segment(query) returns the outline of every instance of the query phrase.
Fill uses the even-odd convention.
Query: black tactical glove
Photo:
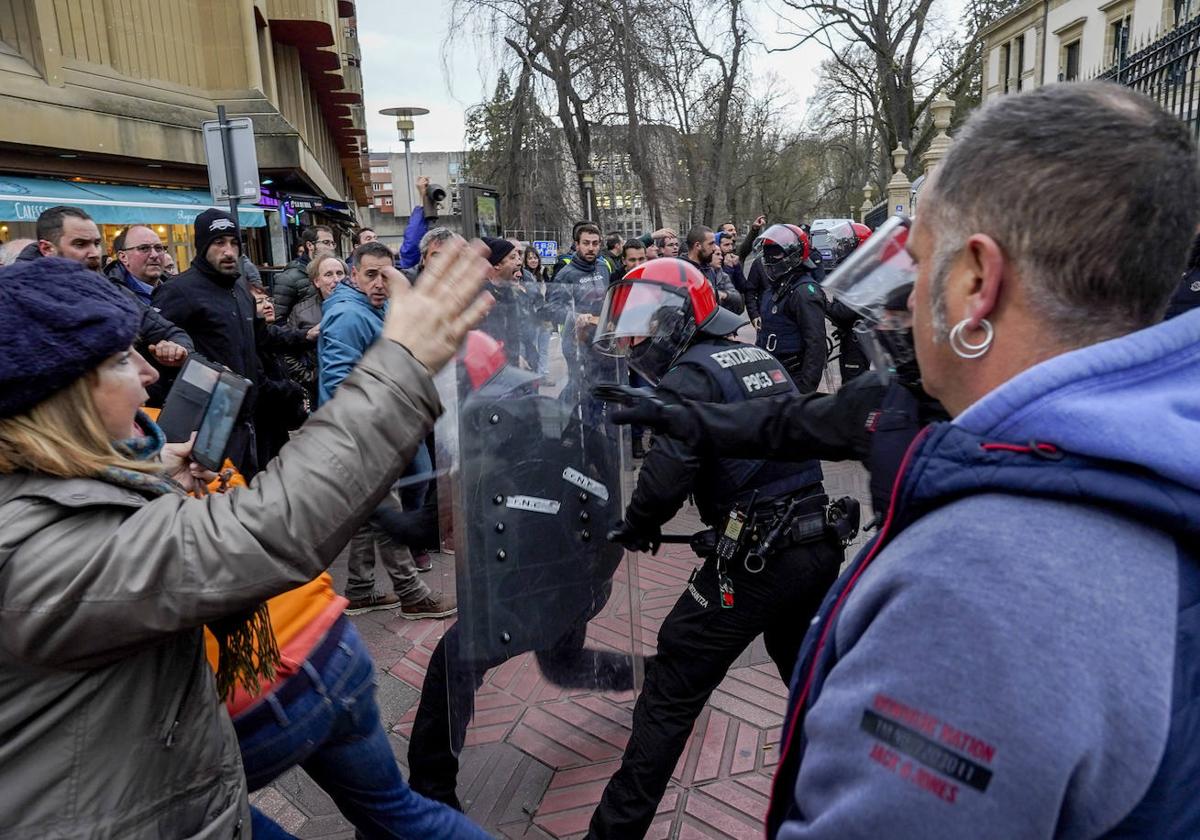
[[[629,550],[645,552],[656,553],[661,544],[661,531],[655,527],[653,535],[648,535],[643,531],[636,528],[625,520],[621,520],[607,533],[607,540],[621,544]]]
[[[597,385],[592,388],[593,397],[623,406],[610,412],[609,417],[613,423],[621,425],[639,425],[681,440],[692,442],[699,438],[700,428],[686,405],[669,403],[656,394],[653,390],[616,385]]]

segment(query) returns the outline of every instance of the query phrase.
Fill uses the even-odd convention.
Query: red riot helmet
[[[766,276],[773,282],[781,280],[790,273],[803,266],[811,254],[811,244],[808,234],[797,225],[787,224],[774,224],[761,233],[755,241],[746,271],[747,277],[754,262],[761,262]]]
[[[597,350],[607,355],[628,358],[629,366],[656,386],[697,333],[718,336],[730,335],[747,323],[746,319],[720,307],[713,287],[696,266],[683,260],[672,258],[658,258],[639,265],[608,289],[599,317],[594,343]]]
[[[534,390],[533,386],[540,380],[538,376],[508,364],[508,360],[503,343],[481,330],[472,330],[467,333],[463,346],[458,355],[465,376],[461,384],[464,390],[460,397],[472,393],[482,396],[499,396]]]

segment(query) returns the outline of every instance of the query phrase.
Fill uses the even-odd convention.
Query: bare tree
[[[713,92],[716,107],[708,142],[700,204],[700,220],[707,225],[713,225],[716,208],[717,191],[724,181],[731,113],[735,106],[734,97],[743,72],[747,49],[750,43],[749,25],[745,17],[745,6],[742,0],[722,0],[714,12],[709,26],[698,14],[697,0],[678,0],[680,15],[692,38],[692,48],[716,70]],[[702,7],[714,5],[711,0]]]
[[[885,153],[898,145],[908,148],[914,166],[919,165],[918,157],[934,134],[928,115],[929,106],[939,93],[960,94],[970,79],[970,70],[980,58],[977,38],[961,43],[944,30],[933,8],[934,0],[782,0],[794,13],[790,20],[796,41],[788,50],[810,43],[823,45],[840,70],[855,83],[864,84],[863,69],[854,52],[846,49],[847,44],[859,44],[869,53],[874,69],[874,89],[878,90],[877,123]]]

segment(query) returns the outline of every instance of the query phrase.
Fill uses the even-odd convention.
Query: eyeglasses
[[[157,254],[163,254],[168,250],[167,246],[159,244],[143,244],[136,246],[132,246],[121,249],[123,251],[136,251],[144,255],[148,254],[152,251]]]

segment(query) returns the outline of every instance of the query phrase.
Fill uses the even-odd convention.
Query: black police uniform
[[[868,371],[870,367],[870,363],[854,332],[854,325],[863,317],[839,300],[831,300],[827,308],[827,317],[834,327],[835,337],[838,343],[838,361],[843,385]]]
[[[814,392],[819,385],[827,358],[825,319],[826,302],[823,291],[811,273],[806,268],[788,274],[783,280],[771,282],[763,292],[759,304],[761,323],[756,344],[774,354],[783,364],[801,393]]]
[[[633,689],[633,665],[630,655],[584,647],[587,623],[606,605],[624,549],[604,539],[604,528],[620,514],[619,470],[614,448],[601,431],[581,425],[575,405],[546,396],[478,393],[463,399],[459,425],[461,464],[458,484],[467,494],[456,537],[466,562],[459,564],[457,593],[459,610],[456,623],[437,644],[428,666],[409,747],[410,785],[419,793],[461,809],[456,794],[459,758],[474,709],[474,697],[488,670],[519,654],[534,650],[543,676],[563,687],[615,691]]]
[[[737,657],[761,632],[782,679],[788,681],[809,623],[838,572],[842,556],[840,541],[831,533],[818,531],[815,541],[798,542],[793,538],[782,539],[759,573],[750,573],[740,559],[727,567],[734,600],[732,608],[723,608],[716,560],[709,558],[693,572],[686,589],[659,629],[657,654],[647,663],[644,685],[634,710],[632,732],[620,768],[609,783],[590,824],[589,837],[627,840],[645,835],[698,715]],[[786,463],[713,457],[682,441],[659,435],[646,458],[624,520],[635,532],[651,538],[679,510],[690,492],[705,523],[720,528],[732,506],[746,503],[757,489],[759,527],[765,532],[791,498],[805,499],[795,514],[808,521],[825,515],[826,501],[819,462]],[[658,389],[678,397],[745,406],[779,394],[797,395],[796,388],[778,360],[762,349],[717,338],[703,338],[688,349],[663,378]]]
[[[829,461],[858,460],[869,469],[872,505],[877,517],[886,513],[895,479],[907,450],[924,425],[950,418],[941,405],[915,384],[905,384],[894,377],[886,385],[874,374],[858,377],[834,394],[786,395],[735,407],[714,403],[689,402],[666,409],[671,419],[661,422],[648,417],[638,419],[655,429],[693,440],[694,447],[726,457],[750,456],[782,459],[817,458]]]

